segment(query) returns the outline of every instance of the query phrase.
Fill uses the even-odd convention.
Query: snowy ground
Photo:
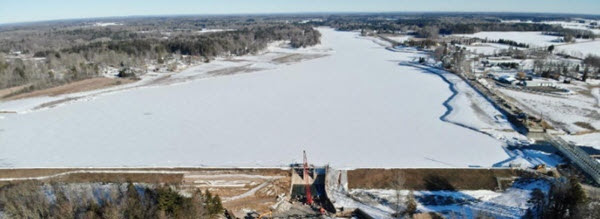
[[[199,31],[196,32],[200,34],[211,33],[217,32],[232,31],[236,29],[234,29],[203,29]]]
[[[504,39],[527,44],[531,47],[546,47],[552,45],[556,46],[555,51],[565,53],[576,57],[583,58],[589,54],[596,55],[600,55],[600,40],[595,40],[595,41],[584,39],[577,39],[575,43],[564,43],[560,41],[560,37],[545,35],[540,32],[480,32],[473,34],[457,34],[452,36],[473,37],[491,40],[495,40]],[[496,49],[489,45],[483,46],[471,46],[467,47],[468,50],[475,51],[478,53],[491,55]]]
[[[508,96],[514,99],[521,105],[524,110],[531,114],[551,121],[555,127],[559,128],[569,133],[580,133],[593,131],[589,129],[576,124],[577,123],[586,123],[590,125],[594,128],[600,127],[600,109],[597,105],[597,101],[594,97],[583,95],[576,93],[564,95],[548,95],[541,93],[532,93],[500,88],[499,91]]]
[[[600,39],[597,40],[573,43],[560,45],[556,47],[555,51],[562,51],[562,52],[575,57],[584,58],[589,55],[593,55],[600,56]]]
[[[596,20],[586,20],[585,23],[582,23],[574,21],[544,21],[539,23],[542,23],[554,25],[559,25],[565,28],[581,30],[589,30],[595,33],[596,34],[600,34],[600,29],[596,29],[590,28],[590,23],[593,22],[599,22]]]
[[[542,32],[521,32],[517,31],[501,32],[495,32],[491,31],[489,32],[480,32],[473,34],[456,34],[453,36],[471,37],[482,38],[480,39],[497,40],[502,39],[515,41],[516,42],[528,44],[532,47],[545,46],[560,44],[560,42],[555,40],[560,38],[556,36],[551,36],[542,34]]]
[[[435,212],[440,213],[449,218],[475,218],[479,215],[489,215],[495,218],[522,218],[530,207],[528,201],[530,198],[530,193],[536,188],[547,194],[549,188],[549,183],[539,180],[537,181],[525,181],[516,183],[505,191],[501,192],[486,190],[433,191],[417,191],[413,192],[417,205],[418,212]],[[400,202],[400,211],[402,211],[409,191],[405,190],[357,189],[352,189],[346,197],[334,192],[334,196],[335,204],[353,208],[358,208],[378,218],[392,218],[391,214],[395,212]]]
[[[512,167],[529,168],[533,168],[537,166],[542,164],[549,168],[556,168],[556,166],[564,162],[563,158],[556,154],[539,150],[531,149],[527,149],[515,148],[517,149],[507,150],[507,152],[512,157],[504,161],[497,163],[494,167]]]
[[[501,52],[502,50],[506,50],[510,48],[512,46],[502,44],[494,43],[475,43],[471,45],[461,45],[467,50],[474,53],[488,55],[492,55]],[[519,49],[518,47],[514,47],[512,48]]]
[[[597,149],[600,149],[600,132],[597,132],[593,133],[577,135],[568,135],[562,136],[562,138],[568,141],[573,142],[578,145],[583,146],[591,146]]]
[[[399,43],[402,43],[415,37],[411,35],[386,35],[386,37]]]
[[[98,26],[102,27],[113,26],[122,25],[121,23],[109,22],[97,22],[92,25],[94,26]]]
[[[311,161],[317,164],[329,163],[336,167],[443,167],[490,166],[509,157],[499,141],[487,135],[440,120],[449,109],[443,103],[448,101],[456,114],[447,115],[448,119],[481,128],[490,127],[508,127],[478,96],[454,97],[448,84],[428,71],[410,66],[397,65],[423,55],[415,52],[392,52],[377,44],[349,32],[337,32],[330,29],[321,29],[323,45],[309,49],[292,51],[306,55],[329,55],[325,57],[296,63],[292,62],[305,56],[289,56],[281,60],[281,52],[291,50],[285,48],[275,49],[268,53],[231,60],[221,60],[189,69],[181,73],[167,77],[159,84],[154,80],[150,85],[89,95],[79,101],[68,101],[57,107],[35,110],[39,100],[23,100],[14,102],[0,103],[0,109],[28,113],[2,114],[0,125],[0,164],[14,167],[101,166],[283,166],[300,161],[301,150],[307,150]],[[473,100],[483,113],[470,106],[467,99]],[[463,89],[459,82],[456,89]]]

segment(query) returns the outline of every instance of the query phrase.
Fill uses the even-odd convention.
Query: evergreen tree
[[[539,189],[537,188],[532,191],[530,195],[530,199],[527,202],[533,206],[528,210],[526,218],[539,218],[545,204],[545,194]]]
[[[576,218],[575,215],[577,215],[578,208],[586,203],[587,199],[586,195],[578,181],[575,177],[572,177],[565,182],[557,182],[552,185],[550,192],[548,203],[544,209],[543,218]]]
[[[126,218],[135,219],[143,219],[144,217],[144,210],[142,205],[141,200],[136,188],[133,184],[134,183],[129,182],[127,186],[127,188],[125,204],[123,212],[123,216]]]
[[[217,193],[212,199],[210,203],[210,207],[211,206],[209,210],[210,215],[217,215],[222,213],[224,209],[222,205],[221,199]]]

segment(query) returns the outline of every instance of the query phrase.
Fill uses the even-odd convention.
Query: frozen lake
[[[489,166],[508,158],[499,141],[486,135],[439,120],[446,110],[442,103],[452,94],[447,84],[437,76],[409,66],[399,66],[398,62],[411,60],[418,54],[391,52],[370,40],[357,37],[356,33],[321,29],[323,46],[333,49],[332,55],[325,57],[251,73],[201,79],[182,84],[134,89],[97,97],[89,101],[78,101],[54,108],[22,114],[4,114],[0,122],[0,165],[7,167],[52,167],[177,166],[286,166],[293,162],[301,162],[303,149],[307,151],[310,162],[338,167],[464,167],[470,165]]]

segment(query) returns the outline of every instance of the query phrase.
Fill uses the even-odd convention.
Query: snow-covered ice
[[[329,56],[293,64],[276,65],[257,60],[257,70],[249,74],[237,74],[218,77],[206,77],[170,86],[152,86],[113,92],[108,95],[100,95],[89,101],[76,101],[58,107],[21,114],[5,114],[0,124],[0,163],[13,167],[100,166],[282,166],[301,161],[301,151],[306,149],[312,162],[341,168],[364,167],[466,167],[470,165],[489,166],[508,158],[499,141],[487,135],[439,120],[447,110],[443,104],[453,94],[446,83],[437,76],[416,67],[397,65],[412,60],[421,54],[392,52],[370,40],[358,37],[358,33],[336,31],[322,28],[322,46]],[[181,74],[187,76],[207,73],[199,67]],[[0,103],[0,109],[12,103]]]

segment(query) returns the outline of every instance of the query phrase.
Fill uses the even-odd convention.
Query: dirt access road
[[[190,194],[197,189],[217,194],[221,197],[224,207],[237,214],[244,215],[243,209],[253,209],[259,212],[268,212],[271,206],[277,203],[279,199],[289,199],[291,176],[291,170],[284,168],[157,168],[39,168],[37,169],[0,169],[0,186],[21,181],[32,180],[62,182],[66,183],[121,182],[128,182],[175,185],[182,194]]]

